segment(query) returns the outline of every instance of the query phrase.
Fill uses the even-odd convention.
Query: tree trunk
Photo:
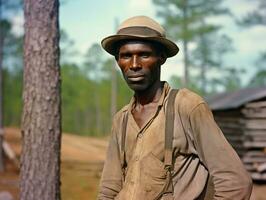
[[[24,48],[24,74],[23,97],[22,135],[23,143],[21,160],[20,189],[20,200],[34,200],[38,199],[45,200],[60,200],[60,157],[61,137],[60,80],[59,51],[59,27],[58,20],[59,0],[44,0],[40,1],[28,0],[24,0],[25,31]]]
[[[3,124],[3,83],[2,70],[3,46],[3,38],[1,33],[0,34],[0,172],[3,172],[4,170],[4,166],[3,149],[3,137],[4,133]],[[2,33],[1,29],[0,27],[0,33],[1,31]]]
[[[117,73],[115,68],[117,64],[114,60],[114,66],[111,66],[111,119],[112,119],[114,115],[117,111]],[[115,22],[115,29],[116,31],[119,25],[118,19],[116,17]]]
[[[200,71],[201,85],[201,89],[203,94],[206,95],[207,91],[206,89],[207,81],[206,75],[207,71],[208,60],[206,59],[208,59],[207,50],[206,44],[207,42],[205,37],[206,37],[203,33],[200,37],[200,45],[202,45],[201,49],[202,53],[202,57],[201,60],[202,58],[200,69],[201,73]]]
[[[95,112],[96,122],[96,135],[99,135],[101,132],[103,124],[102,122],[101,111],[100,102],[99,93],[96,92],[94,96],[95,96],[95,110],[96,114]]]
[[[111,118],[113,117],[117,110],[117,73],[115,67],[116,66],[112,66],[111,71],[112,69],[111,80]],[[117,64],[115,63],[114,63],[115,65]]]
[[[188,38],[187,40],[188,34],[188,20],[187,22],[188,14],[187,12],[188,8],[188,4],[187,0],[184,0],[183,3],[183,21],[184,19],[183,26],[183,39],[184,57],[184,75],[182,83],[184,87],[188,87],[189,85],[190,80],[188,79],[190,78],[189,71],[189,62],[188,45]]]
[[[5,36],[4,31],[2,25],[2,0],[0,0],[0,172],[3,172],[4,170],[4,165],[3,148],[3,137],[4,133],[3,124],[3,82],[2,71],[3,57],[4,39]]]
[[[185,39],[183,42],[184,54],[184,74],[183,83],[182,83],[184,87],[188,87],[189,85],[190,80],[189,79],[189,64],[188,49],[188,43]]]

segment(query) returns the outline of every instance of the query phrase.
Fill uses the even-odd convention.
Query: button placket
[[[143,133],[141,131],[138,135],[138,139],[141,139],[143,137]]]
[[[143,133],[144,132],[140,131],[137,136],[138,140],[137,141],[137,149],[136,154],[135,161],[139,161],[141,154],[142,148],[142,144],[143,140],[141,138],[143,137]]]

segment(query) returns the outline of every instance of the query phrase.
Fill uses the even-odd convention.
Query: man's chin
[[[138,83],[132,84],[133,83],[129,84],[128,85],[132,91],[133,90],[135,92],[142,92],[146,90],[147,88],[147,86],[143,84],[136,84]]]

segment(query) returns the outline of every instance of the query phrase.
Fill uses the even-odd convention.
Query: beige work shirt
[[[174,199],[185,200],[200,199],[199,197],[204,190],[208,177],[208,173],[212,176],[215,189],[215,195],[214,199],[226,199],[235,200],[249,199],[251,192],[252,186],[250,177],[244,168],[239,158],[220,130],[217,126],[207,105],[202,98],[187,89],[180,89],[175,100],[175,112],[173,142],[173,156],[174,166],[173,173]],[[142,128],[139,128],[135,121],[131,112],[135,102],[134,96],[129,104],[119,111],[114,117],[111,136],[101,180],[98,199],[101,200],[111,199],[128,200],[153,200],[162,190],[165,183],[166,173],[164,166],[165,114],[170,86],[165,82],[162,95],[158,103],[158,107],[152,118],[148,120]],[[127,165],[124,181],[121,166],[121,140],[122,124],[123,116],[128,112],[128,118],[125,148],[125,158]]]

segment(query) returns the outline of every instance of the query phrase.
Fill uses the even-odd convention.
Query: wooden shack
[[[244,89],[234,92],[223,93],[212,97],[207,100],[211,109],[212,109],[215,120],[222,130],[225,136],[237,152],[242,160],[246,168],[250,173],[253,179],[259,181],[266,181],[266,87],[261,88],[252,88]]]

